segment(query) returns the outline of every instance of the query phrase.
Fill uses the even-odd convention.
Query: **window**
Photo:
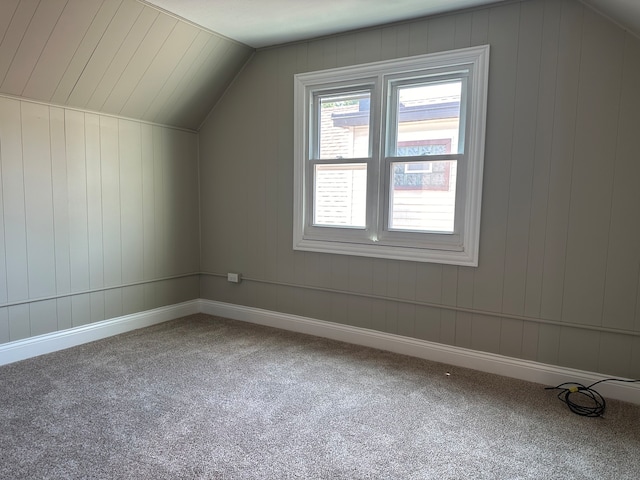
[[[295,75],[294,249],[332,253],[473,266],[478,264],[479,236],[488,74],[489,45],[453,51]]]

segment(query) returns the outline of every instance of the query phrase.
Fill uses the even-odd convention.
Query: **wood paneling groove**
[[[143,232],[143,279],[148,280],[156,277],[156,265],[155,212],[155,174],[153,142],[153,126],[141,124],[142,170]]]
[[[0,343],[6,343],[10,341],[10,330],[9,323],[8,308],[0,308]]]
[[[237,42],[206,31],[180,19],[134,0],[7,0],[0,5],[0,93],[22,97],[67,107],[72,107],[192,129],[197,129],[252,53],[252,49]],[[376,51],[366,44],[370,52]]]
[[[502,312],[520,315],[524,313],[527,271],[527,256],[523,255],[529,249],[529,229],[531,213],[532,184],[535,153],[539,87],[539,76],[541,57],[542,29],[544,5],[541,1],[521,4],[518,44],[514,120],[510,175],[508,188],[509,196],[508,201],[506,246],[504,254],[504,283],[502,305]]]
[[[603,372],[614,372],[626,378],[635,378],[632,367],[633,351],[633,337],[623,335],[607,333],[603,333],[600,338],[599,351],[599,362],[597,370]],[[627,367],[623,370],[620,370],[618,364],[621,358],[625,360],[622,363]]]
[[[20,0],[5,0],[3,6],[3,14],[0,18],[0,45],[2,44],[7,31],[16,12],[20,2]]]
[[[0,144],[1,151],[3,192],[6,273],[7,277],[7,295],[8,301],[22,300],[29,297],[29,291],[27,245],[23,165],[21,115],[20,101],[0,98],[0,131],[3,135]]]
[[[23,155],[25,208],[29,290],[30,297],[45,297],[56,293],[54,237],[54,222],[52,204],[51,148],[49,117],[49,109],[45,106],[23,102],[21,108]]]
[[[104,75],[112,63],[122,44],[142,10],[142,6],[138,3],[123,2],[119,5],[100,40],[79,77],[70,94],[68,100],[70,104],[86,107]]]
[[[102,198],[102,168],[100,122],[99,116],[92,114],[85,114],[85,120],[86,126],[85,130],[87,191],[87,209],[89,252],[89,284],[91,289],[104,287],[104,269],[103,232],[102,215],[103,211]]]
[[[408,49],[408,55],[418,55],[426,53],[428,49],[428,30],[429,20],[418,20],[420,21],[413,22],[408,25],[409,30]]]
[[[179,104],[181,96],[187,95],[191,95],[190,86],[193,80],[215,49],[222,48],[221,41],[216,37],[210,36],[207,42],[199,52],[195,59],[190,64],[180,79],[178,83],[164,103],[162,107],[153,118],[157,123],[165,123],[173,115]]]
[[[64,297],[56,300],[57,326],[58,330],[63,330],[72,327],[72,320],[71,301],[71,297]]]
[[[104,292],[96,292],[89,295],[90,311],[89,323],[97,322],[101,321],[105,319],[105,299]]]
[[[578,92],[578,104],[569,214],[570,221],[568,227],[564,294],[563,299],[563,321],[601,325],[604,297],[604,289],[613,187],[613,169],[615,153],[602,139],[611,139],[614,143],[617,136],[624,41],[624,33],[612,24],[589,9],[585,9],[583,43],[580,67],[581,75]]]
[[[82,37],[75,50],[70,60],[51,97],[40,99],[46,101],[61,105],[67,104],[69,97],[91,58],[120,5],[123,0],[117,0],[113,1],[104,1],[93,18],[88,28]]]
[[[454,39],[454,48],[465,48],[471,46],[471,36],[473,16],[472,12],[455,16]]]
[[[6,342],[67,328],[198,297],[198,237],[197,154],[195,133],[102,115],[0,96],[0,312],[0,338]],[[159,256],[154,244],[155,231],[151,232],[144,219],[146,212],[155,212],[159,203],[172,208],[160,234],[166,237],[173,234],[174,239],[161,254],[167,267],[161,277],[155,267]],[[156,184],[155,157],[160,152],[166,175],[162,177],[163,189],[157,193],[148,187]],[[166,142],[161,152],[153,149],[153,129],[158,130]]]
[[[111,292],[121,291],[123,288],[152,286],[156,284],[178,281],[187,278],[201,276],[200,272],[191,272],[182,274],[165,277],[157,277],[152,279],[126,284],[122,283],[117,286],[106,286],[99,288],[53,295],[48,297],[26,299],[21,301],[7,302],[0,304],[0,309],[24,305],[29,305],[35,302],[42,302],[54,300],[58,303],[58,307],[66,300],[74,296],[88,295],[90,296],[97,293],[103,293],[107,295]],[[156,308],[158,304],[148,308]]]
[[[536,322],[524,322],[523,327],[522,347],[521,358],[534,361],[538,358],[538,352],[540,336],[540,329],[544,326]]]
[[[56,304],[56,300],[48,300],[46,301],[36,302],[29,304],[29,315],[30,335],[33,336],[46,334],[56,331],[58,322]]]
[[[381,47],[381,32],[379,29],[375,29],[359,33],[356,38],[356,57],[358,63],[365,63],[377,61],[381,59],[380,55]]]
[[[73,327],[81,326],[91,322],[91,298],[89,294],[83,294],[71,297],[71,323]]]
[[[179,61],[175,65],[170,74],[166,76],[164,83],[147,108],[143,113],[143,117],[149,119],[156,119],[162,109],[188,71],[192,68],[193,64],[202,52],[210,38],[206,33],[199,31],[191,43],[180,56]]]
[[[428,308],[434,311],[453,312],[458,315],[463,314],[469,317],[491,317],[496,319],[522,322],[527,327],[522,329],[522,335],[528,334],[530,339],[538,336],[538,329],[532,326],[559,327],[566,327],[574,329],[582,329],[594,332],[601,332],[617,335],[629,335],[633,337],[640,337],[640,331],[620,329],[602,326],[597,326],[585,324],[578,324],[553,320],[549,320],[533,317],[527,317],[504,313],[483,311],[475,309],[401,298],[396,295],[379,295],[355,292],[344,289],[338,289],[331,287],[321,287],[254,278],[243,276],[243,281],[264,284],[279,288],[297,289],[302,292],[310,290],[337,296],[344,299],[353,296],[361,297],[378,302],[382,301],[390,305],[398,306],[402,304],[410,305],[416,308],[423,307]],[[226,278],[227,274],[202,271],[198,274],[215,279],[221,279],[227,282]],[[21,304],[23,302],[16,302],[15,305]],[[1,308],[8,305],[0,305]],[[531,330],[526,333],[525,329]]]
[[[39,0],[21,0],[13,14],[10,22],[0,44],[0,84],[3,84],[11,65],[15,59],[17,52],[23,39],[29,24],[39,4]]]
[[[67,158],[67,176],[69,224],[71,291],[87,290],[89,286],[89,257],[88,234],[88,213],[86,173],[85,119],[84,113],[76,111],[65,111],[66,150]]]
[[[165,255],[167,251],[166,234],[166,197],[164,177],[165,173],[164,163],[167,153],[164,147],[164,129],[157,127],[153,127],[152,137],[154,157],[154,186],[155,208],[155,226],[156,248],[155,268],[157,276],[162,276],[166,275],[168,271],[167,264],[168,260]]]
[[[38,100],[105,113],[193,129],[197,128],[250,55],[250,48],[199,29],[188,23],[132,0],[98,2],[93,0],[77,4],[78,0],[69,0],[36,65],[30,78],[22,83],[22,93]],[[15,54],[11,42],[4,47],[8,54]],[[60,64],[51,65],[55,55],[61,60]],[[53,69],[53,75],[48,78],[45,67]],[[75,25],[69,30],[69,21]]]
[[[416,266],[416,293],[415,300],[422,301],[429,303],[443,303],[443,265],[424,263]]]
[[[18,305],[20,306],[9,307],[8,310],[9,332],[9,336],[10,342],[27,338],[31,335],[31,330],[29,318],[29,305]]]
[[[487,136],[486,141],[480,240],[481,247],[479,265],[474,274],[474,308],[489,311],[501,311],[503,302],[504,282],[504,259],[507,237],[507,225],[506,220],[509,202],[509,181],[511,169],[517,74],[518,42],[518,28],[520,21],[520,4],[514,4],[501,8],[490,8],[488,41],[491,46],[491,64],[489,84],[489,103],[487,113]],[[499,136],[493,132],[500,132]]]
[[[62,294],[71,292],[70,263],[69,217],[67,197],[68,198],[66,155],[65,111],[60,108],[50,108],[50,117],[51,159],[52,183],[52,201],[54,221],[54,239],[56,283],[56,294]]]
[[[640,236],[638,172],[633,131],[639,121],[640,54],[638,40],[574,0],[532,0],[499,3],[483,8],[338,35],[258,51],[199,130],[202,197],[202,271],[224,273],[235,265],[246,265],[245,284],[230,289],[223,277],[211,279],[203,275],[202,297],[249,304],[271,304],[275,310],[301,312],[331,321],[403,334],[524,359],[602,371],[612,375],[633,375],[640,355],[640,259],[636,251]],[[292,78],[295,73],[487,43],[491,46],[489,94],[479,266],[475,268],[431,265],[292,251]],[[250,190],[228,211],[225,200],[246,188]],[[591,359],[583,352],[585,344],[592,348]],[[274,294],[272,303],[264,297],[266,290]],[[251,132],[252,145],[246,145],[247,132]],[[243,286],[259,282],[264,288]],[[253,144],[262,145],[257,156]]]
[[[154,99],[158,94],[170,75],[166,75],[168,71],[172,73],[181,59],[181,55],[186,51],[195,39],[198,33],[196,29],[184,23],[176,23],[171,33],[158,51],[150,64],[130,94],[124,106],[120,112],[123,116],[134,117],[139,112],[146,112]]]
[[[118,120],[118,127],[120,170],[120,203],[122,207],[120,214],[122,250],[122,282],[127,283],[143,280],[143,261],[144,257],[143,250],[144,243],[143,236],[143,213],[142,156],[141,133],[140,124],[126,120]]]
[[[336,54],[336,67],[352,65],[356,63],[356,49],[355,34],[351,34],[338,37],[337,39]],[[304,56],[306,65],[302,71],[310,71],[314,70],[312,62],[310,66],[309,52],[306,53],[308,54]],[[311,63],[314,59],[311,56]]]
[[[380,60],[386,60],[390,59],[395,58],[396,54],[397,40],[397,29],[393,26],[389,26],[382,29],[380,33],[380,37],[379,56]],[[334,52],[334,59],[336,52]]]
[[[3,167],[2,163],[2,145],[0,142],[0,303],[4,303],[7,302],[8,295],[7,290],[7,280],[8,282],[7,273],[6,254],[5,237],[5,231],[3,189],[3,176],[2,171]]]
[[[118,119],[114,118],[104,117],[100,119],[101,140],[101,173],[103,210],[102,214],[103,230],[104,282],[106,286],[122,284],[122,248],[121,225],[120,162],[120,147],[118,125]]]
[[[152,9],[143,7],[127,34],[122,40],[116,37],[115,41],[121,42],[116,52],[104,73],[99,80],[89,100],[84,107],[90,110],[100,111],[107,101],[111,93],[126,70],[137,50],[137,49],[151,28],[157,17],[158,13]],[[101,58],[96,61],[103,61]]]
[[[69,0],[43,50],[41,55],[21,93],[25,97],[47,101],[51,100],[55,90],[81,41],[102,4],[104,0]]]
[[[635,331],[640,331],[640,266],[639,264],[638,271],[638,278],[637,282],[638,286],[638,290],[636,295],[635,310]],[[640,351],[639,354],[640,356]]]
[[[538,114],[534,152],[532,179],[532,194],[530,212],[526,287],[524,315],[535,317],[540,315],[542,296],[543,271],[545,250],[545,239],[547,228],[547,216],[549,205],[550,160],[554,131],[554,112],[556,97],[556,80],[558,65],[558,50],[561,10],[561,3],[551,0],[544,2],[544,13],[537,106]]]
[[[206,118],[212,107],[223,94],[237,72],[241,70],[249,56],[245,49],[233,43],[218,52],[222,53],[218,58],[210,57],[204,70],[200,71],[194,81],[186,91],[192,94],[188,97],[184,98],[184,90],[182,93],[183,97],[174,108],[174,117],[178,124],[185,124],[190,117]]]
[[[111,111],[123,114],[122,110],[125,104],[135,90],[140,80],[150,65],[164,45],[174,28],[177,22],[173,19],[166,16],[158,16],[136,49],[134,54],[104,103],[101,108],[107,111]]]
[[[456,16],[446,16],[433,19],[428,22],[427,39],[427,48],[426,52],[430,53],[455,49],[456,20]]]
[[[554,127],[550,158],[550,169],[548,191],[548,204],[543,266],[542,287],[540,314],[543,319],[562,319],[562,302],[565,285],[565,271],[570,194],[572,179],[571,174],[573,166],[578,97],[577,93],[580,80],[580,61],[582,46],[583,20],[583,7],[572,1],[566,1],[562,3],[556,79],[556,100],[554,108]]]
[[[619,102],[620,106],[615,157],[611,159],[613,163],[613,194],[611,204],[611,218],[604,290],[603,325],[626,329],[631,328],[640,329],[638,305],[638,292],[640,292],[640,253],[637,248],[640,243],[640,220],[637,209],[640,204],[640,190],[636,181],[640,176],[640,165],[637,159],[637,113],[640,109],[640,93],[637,87],[640,83],[640,63],[634,60],[640,57],[640,40],[630,35],[625,35],[624,60]]]
[[[0,88],[2,92],[13,94],[21,94],[39,59],[44,48],[66,5],[67,0],[48,0],[39,4],[31,19]]]

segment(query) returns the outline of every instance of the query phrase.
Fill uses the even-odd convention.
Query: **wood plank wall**
[[[196,298],[199,294],[198,185],[197,176],[197,135],[191,132],[0,96],[0,343],[8,342]]]
[[[251,48],[195,26],[135,0],[1,0],[0,5],[0,93],[28,98],[57,105],[74,107],[186,128],[197,129],[230,82],[252,53]]]
[[[206,298],[259,307],[552,364],[629,377],[640,377],[640,163],[637,151],[637,131],[640,120],[640,40],[575,0],[529,0],[387,26],[259,51],[222,100],[200,132],[202,207],[202,270],[214,274],[203,277],[201,294]],[[293,77],[295,73],[484,44],[491,44],[491,66],[479,268],[471,268],[292,251]],[[241,272],[247,280],[239,285],[229,284],[222,275],[229,271]]]

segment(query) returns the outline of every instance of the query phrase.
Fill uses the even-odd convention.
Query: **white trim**
[[[294,168],[293,249],[297,250],[478,267],[479,259],[479,243],[489,70],[489,44],[467,48],[304,73],[294,74]],[[404,78],[431,78],[435,81],[457,73],[467,79],[468,86],[463,88],[460,114],[466,118],[461,136],[465,140],[463,169],[459,167],[456,194],[455,235],[421,232],[390,232],[383,224],[384,213],[388,207],[389,185],[377,177],[384,171],[385,142],[389,134],[385,117],[394,109],[386,104],[390,82]],[[315,182],[312,169],[318,159],[309,152],[315,151],[312,116],[318,112],[312,99],[315,92],[330,92],[345,93],[356,87],[371,88],[371,135],[374,139],[369,157],[365,159],[348,159],[354,162],[366,160],[370,167],[367,184],[367,228],[339,228],[313,226],[312,197]],[[334,160],[341,163],[347,160]]]
[[[14,306],[30,304],[32,303],[74,297],[74,296],[90,294],[115,290],[133,286],[146,285],[171,280],[181,279],[191,277],[200,276],[200,272],[183,274],[140,281],[120,284],[118,286],[114,286],[98,288],[88,290],[76,291],[72,293],[59,294],[46,297],[38,297],[17,301],[0,304],[0,308],[5,308]]]
[[[203,313],[331,339],[430,360],[454,366],[458,366],[533,382],[548,386],[554,386],[564,382],[579,382],[586,385],[608,377],[597,373],[550,365],[416,339],[289,314],[209,300],[199,299],[107,320],[0,345],[0,365],[7,364],[79,345],[197,313]],[[597,390],[606,397],[626,401],[640,405],[640,384],[608,382],[598,386]]]
[[[452,346],[381,332],[288,314],[208,300],[201,300],[201,309],[202,313],[273,327],[379,349],[429,360],[538,383],[547,386],[554,386],[564,382],[579,382],[586,385],[608,377],[596,373],[524,360]],[[608,382],[597,386],[598,392],[609,398],[640,404],[640,384]]]
[[[64,349],[145,327],[165,322],[174,319],[201,312],[201,303],[198,299],[186,302],[97,322],[56,332],[41,335],[0,345],[0,365],[3,365]]]
[[[362,256],[372,258],[382,258],[407,261],[417,261],[451,265],[470,266],[477,266],[477,256],[472,255],[473,250],[457,250],[435,249],[431,250],[380,244],[359,244],[355,243],[326,241],[315,239],[301,239],[296,244],[295,250],[356,256]],[[428,256],[420,256],[423,252],[428,252]]]

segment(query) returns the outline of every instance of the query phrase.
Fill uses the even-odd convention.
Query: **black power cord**
[[[606,407],[606,402],[603,396],[591,387],[604,382],[614,381],[617,382],[636,383],[640,382],[640,380],[631,380],[611,378],[607,378],[598,381],[588,386],[573,382],[566,382],[554,387],[546,387],[545,390],[553,390],[557,389],[561,390],[557,397],[566,404],[572,412],[582,416],[591,417],[599,417],[603,415]]]

